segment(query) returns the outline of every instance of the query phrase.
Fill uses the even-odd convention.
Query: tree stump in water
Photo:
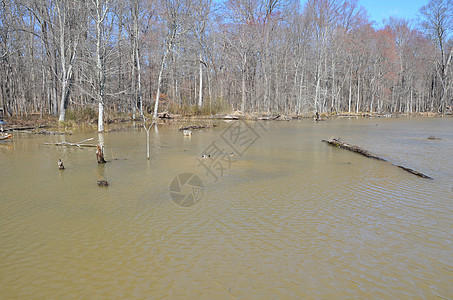
[[[60,170],[64,170],[65,168],[62,161],[61,160],[60,158],[58,161],[58,167]]]
[[[97,145],[96,155],[97,159],[97,162],[100,164],[106,163],[105,158],[104,160],[103,150],[101,146],[99,145]]]
[[[109,184],[106,180],[98,180],[97,183],[98,186],[102,186],[106,187],[110,185]]]
[[[315,121],[317,122],[321,121],[325,121],[324,118],[323,120],[317,111],[315,114]]]
[[[218,125],[213,124],[211,125],[207,124],[203,124],[201,125],[191,125],[183,127],[181,126],[178,130],[178,131],[191,130],[204,129],[216,127]]]

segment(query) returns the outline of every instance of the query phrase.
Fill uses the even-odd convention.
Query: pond
[[[0,289],[2,298],[172,298],[207,299],[342,298],[346,297],[375,298],[452,297],[453,290],[453,118],[402,118],[398,119],[338,119],[316,123],[311,120],[283,122],[218,122],[215,128],[193,131],[190,137],[177,130],[180,124],[163,125],[151,129],[151,159],[146,160],[146,132],[138,126],[115,127],[104,135],[86,130],[64,136],[14,133],[14,139],[0,142]],[[389,164],[329,146],[320,140],[334,137],[358,145],[395,163],[420,171],[434,178],[430,180],[417,177]],[[78,142],[89,138],[104,140],[106,164],[96,164],[95,148],[61,147],[43,144],[47,142]],[[109,187],[99,187],[96,183],[100,179],[109,181]],[[64,162],[65,170],[58,170],[58,158]]]

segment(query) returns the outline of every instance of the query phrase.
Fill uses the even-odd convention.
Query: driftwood
[[[324,142],[332,146],[338,147],[344,149],[360,154],[369,158],[370,158],[386,162],[388,162],[387,160],[383,158],[373,154],[370,152],[360,147],[343,142],[341,139],[332,139],[328,140],[321,140]],[[397,166],[397,167],[414,175],[424,178],[433,180],[433,178],[415,170],[405,167],[401,165],[398,165],[391,163],[392,165]]]
[[[202,129],[207,128],[212,128],[217,126],[215,124],[211,125],[203,124],[205,125],[191,125],[183,127],[182,126],[178,129],[179,131],[190,130]]]
[[[106,163],[105,158],[104,160],[103,150],[101,146],[99,145],[95,146],[97,147],[96,153],[97,161],[99,164],[103,164]]]
[[[68,146],[85,147],[95,147],[98,145],[90,144],[83,144],[88,141],[93,140],[93,138],[90,138],[76,143],[64,142],[46,143],[43,144],[47,145],[64,146]]]

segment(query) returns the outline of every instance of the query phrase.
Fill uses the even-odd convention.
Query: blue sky
[[[419,9],[423,6],[427,4],[430,0],[359,0],[359,5],[363,6],[366,9],[371,20],[376,22],[378,27],[382,24],[382,20],[392,16],[396,17],[416,20],[418,13]]]

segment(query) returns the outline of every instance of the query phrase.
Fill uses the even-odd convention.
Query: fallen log
[[[160,119],[172,119],[172,116],[167,112],[161,112],[163,113],[159,113],[158,116]]]
[[[203,129],[208,128],[212,128],[218,126],[214,124],[212,125],[205,124],[203,125],[191,125],[183,127],[182,126],[178,129],[179,131],[190,130]]]
[[[16,131],[29,130],[33,130],[33,131],[39,128],[44,128],[48,126],[44,125],[39,125],[37,126],[14,126],[7,128],[4,129],[4,131]]]
[[[398,167],[408,172],[420,177],[433,180],[433,178],[426,175],[422,173],[417,171],[400,165],[395,165]]]
[[[330,145],[345,149],[360,154],[369,158],[370,158],[382,161],[387,161],[387,160],[381,157],[377,156],[366,150],[360,147],[343,142],[341,139],[331,139],[329,140],[321,140],[324,142]]]
[[[362,155],[367,157],[389,163],[388,160],[387,160],[372,153],[358,146],[350,144],[344,142],[340,139],[331,139],[329,140],[321,140],[324,142],[332,146],[348,150]],[[412,169],[404,166],[391,163],[389,164],[396,166],[401,169],[412,174],[422,178],[429,179],[433,180],[433,178],[422,173]]]
[[[278,115],[272,120],[277,121],[290,121],[293,119],[287,116],[283,115],[278,114],[280,115]]]
[[[48,145],[63,146],[68,146],[85,147],[97,147],[97,145],[91,144],[83,144],[88,141],[93,140],[93,138],[89,138],[89,139],[84,140],[80,142],[75,143],[65,142],[67,141],[62,142],[48,143],[44,143],[44,145]]]
[[[72,135],[72,133],[70,132],[51,131],[42,130],[37,132],[36,133],[36,134],[51,135],[64,135],[69,134],[67,135]]]
[[[277,116],[261,116],[256,118],[258,119],[256,120],[265,121],[272,121],[276,119],[277,118],[279,117]]]
[[[245,118],[243,117],[238,115],[216,115],[211,117],[215,119],[228,120],[238,120],[241,118],[239,117]]]

